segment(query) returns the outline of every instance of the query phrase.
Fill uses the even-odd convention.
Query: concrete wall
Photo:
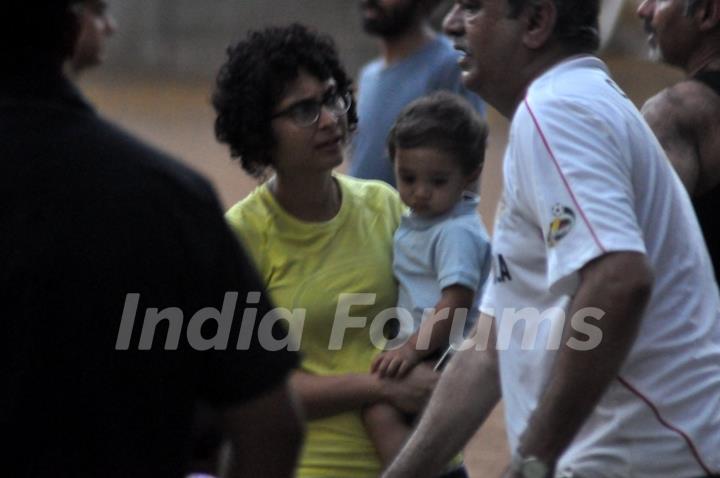
[[[244,35],[246,31],[273,24],[278,25],[298,21],[314,27],[333,36],[337,42],[341,55],[352,74],[376,52],[373,40],[362,33],[356,0],[110,0],[110,10],[119,25],[118,33],[110,42],[106,71],[114,73],[179,75],[202,79],[212,77],[223,60],[226,46],[232,41]]]

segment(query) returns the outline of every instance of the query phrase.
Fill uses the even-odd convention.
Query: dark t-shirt
[[[715,187],[700,196],[693,197],[693,205],[702,229],[705,239],[714,267],[716,278],[720,279],[720,184],[717,184]],[[699,73],[693,78],[708,86],[720,96],[720,71],[704,71]]]
[[[243,401],[278,383],[295,363],[295,355],[286,351],[270,353],[260,347],[254,332],[250,346],[238,351],[236,346],[248,292],[263,290],[248,260],[224,222],[217,199],[207,182],[189,169],[146,146],[99,118],[68,81],[52,75],[28,81],[0,79],[0,344],[0,430],[5,439],[0,475],[16,477],[180,477],[186,460],[192,412],[198,400],[220,407]],[[187,342],[190,317],[202,307],[222,308],[225,292],[239,292],[227,350],[198,351]],[[151,350],[138,350],[147,308],[168,309],[167,313],[182,327],[177,350],[165,350],[169,320],[160,322]],[[115,350],[128,293],[140,295],[128,350]],[[258,323],[270,306],[263,293],[256,316]],[[214,321],[206,322],[202,337],[214,337]]]

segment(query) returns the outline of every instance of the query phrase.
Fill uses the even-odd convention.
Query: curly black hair
[[[299,24],[292,24],[286,27],[272,27],[257,31],[250,31],[245,38],[228,48],[228,59],[219,71],[212,100],[217,116],[215,123],[215,133],[218,140],[229,145],[231,156],[239,160],[244,170],[253,177],[262,177],[268,166],[272,165],[271,150],[275,143],[271,125],[271,115],[288,85],[297,78],[301,69],[324,81],[331,78],[335,80],[339,93],[353,94],[352,81],[340,62],[334,42],[330,36],[319,33]],[[354,97],[347,118],[349,131],[353,131],[358,123]]]

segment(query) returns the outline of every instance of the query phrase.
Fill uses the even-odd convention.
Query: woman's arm
[[[291,385],[301,404],[308,419],[318,419],[353,410],[358,410],[368,404],[382,400],[381,385],[380,381],[376,376],[369,374],[353,374],[326,376],[313,375],[302,371],[295,371],[291,377]]]
[[[373,374],[349,374],[329,376],[319,376],[300,371],[294,372],[291,377],[291,384],[295,393],[299,398],[307,418],[311,420],[336,415],[348,411],[359,410],[367,405],[382,401],[387,402],[406,413],[416,413],[423,408],[438,379],[438,374],[428,366],[416,366],[403,380],[382,379]]]

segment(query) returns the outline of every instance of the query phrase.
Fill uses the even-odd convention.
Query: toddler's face
[[[464,174],[458,162],[449,154],[434,148],[419,147],[406,149],[396,147],[394,162],[397,186],[402,201],[418,215],[422,217],[434,217],[448,212],[460,199],[464,190],[478,175],[472,174]]]

